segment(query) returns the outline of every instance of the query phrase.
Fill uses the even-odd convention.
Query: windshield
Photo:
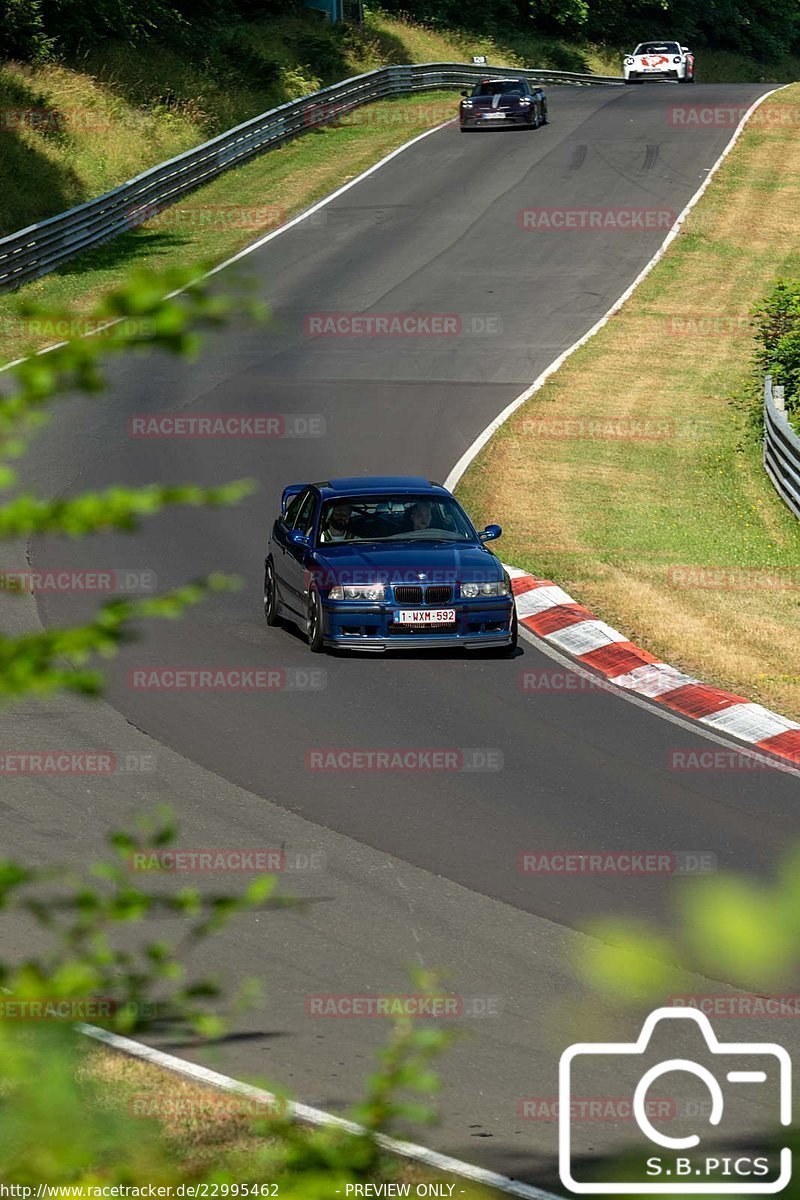
[[[322,506],[319,527],[319,544],[388,541],[474,541],[476,535],[461,507],[450,497],[425,495],[382,495],[328,500]]]
[[[485,81],[477,85],[473,92],[473,96],[489,96],[499,94],[504,94],[518,96],[526,94],[525,82],[521,80],[503,80],[499,81]]]
[[[657,43],[653,42],[640,44],[633,53],[637,55],[664,54],[680,54],[680,47],[678,43],[670,42],[665,42]]]

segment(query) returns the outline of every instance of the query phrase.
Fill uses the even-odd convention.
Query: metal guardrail
[[[780,496],[796,515],[800,518],[800,437],[791,426],[784,409],[783,388],[773,384],[771,375],[765,377],[764,402],[764,436],[763,459],[764,466]]]
[[[7,292],[50,272],[83,251],[138,226],[191,191],[232,168],[312,128],[331,122],[354,108],[370,101],[426,90],[464,86],[486,77],[525,77],[537,83],[590,85],[623,83],[621,78],[549,70],[494,68],[453,63],[433,63],[378,68],[267,111],[198,146],[144,172],[99,197],[0,239],[0,292]]]

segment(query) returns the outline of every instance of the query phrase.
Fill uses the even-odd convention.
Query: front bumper
[[[629,80],[641,81],[650,80],[680,80],[685,73],[683,68],[673,68],[662,70],[641,71],[631,70],[624,77]]]
[[[461,128],[490,128],[495,127],[504,128],[510,125],[524,126],[532,124],[534,114],[532,110],[518,110],[503,112],[501,121],[496,113],[487,118],[479,112],[462,114],[460,118]]]
[[[398,626],[393,619],[398,607],[396,603],[371,604],[367,603],[323,602],[324,644],[331,647],[377,652],[396,649],[479,648],[502,647],[512,642],[511,625],[514,607],[511,596],[489,600],[458,600],[446,606],[456,610],[455,624],[430,628]]]

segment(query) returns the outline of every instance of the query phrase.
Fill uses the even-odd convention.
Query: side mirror
[[[466,90],[462,90],[460,93],[461,96],[466,98],[469,96],[469,92]]]
[[[500,538],[502,534],[502,527],[496,524],[491,524],[485,528],[485,530],[478,534],[481,542],[486,542]]]
[[[684,46],[681,46],[681,52],[685,54],[687,54],[691,53],[688,47]]]
[[[300,547],[308,547],[310,544],[310,537],[298,530],[291,530],[288,535],[288,540],[292,545]]]

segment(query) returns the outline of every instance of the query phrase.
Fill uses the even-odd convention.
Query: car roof
[[[381,493],[427,493],[441,495],[450,495],[442,486],[422,477],[402,476],[356,476],[331,479],[315,484],[325,498],[341,495],[363,495]]]

